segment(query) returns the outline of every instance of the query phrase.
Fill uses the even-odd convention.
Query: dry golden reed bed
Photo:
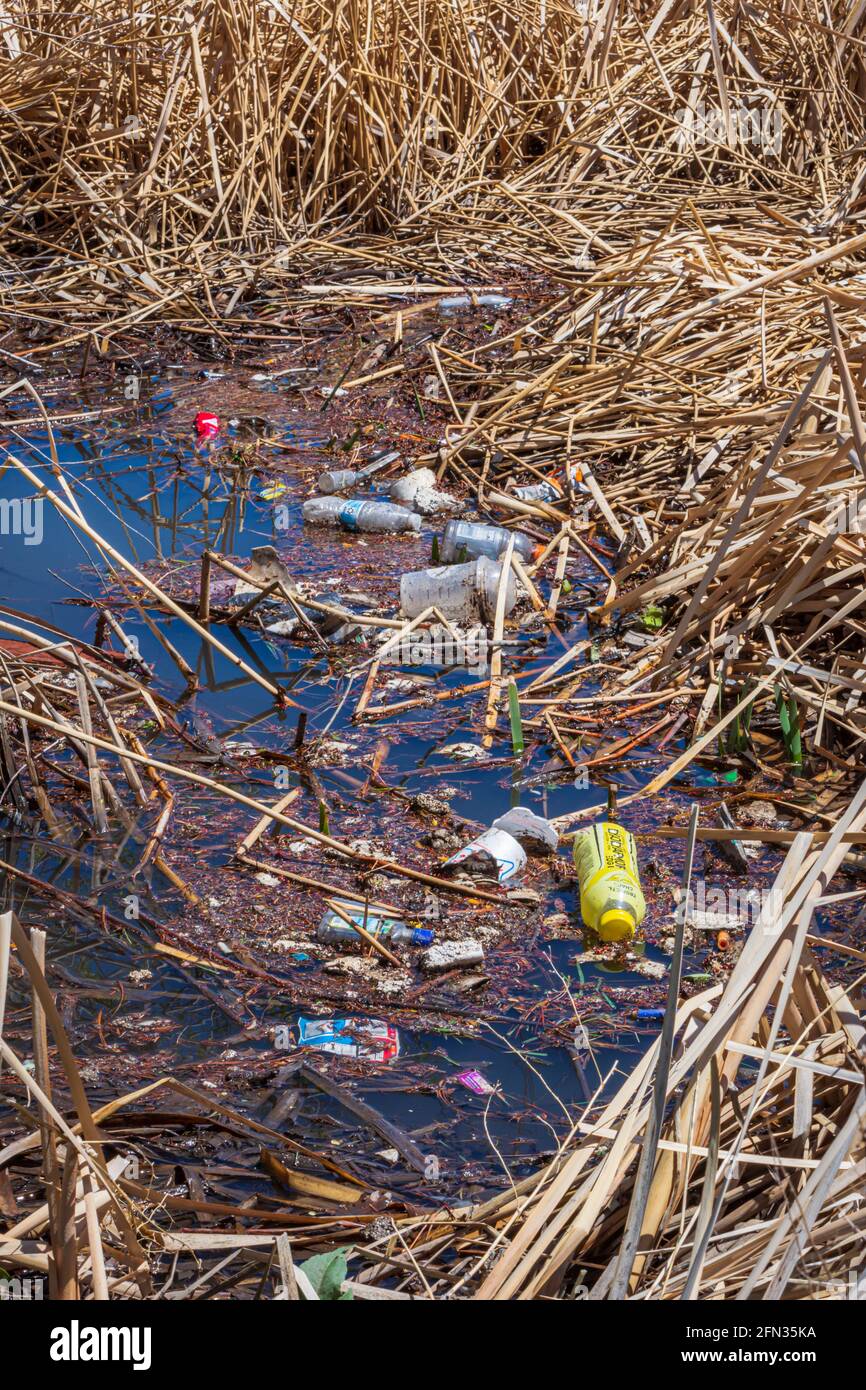
[[[569,287],[583,284],[598,253],[655,235],[686,196],[765,249],[794,222],[821,244],[862,212],[866,28],[862,5],[795,2],[769,4],[527,0],[517,5],[446,0],[320,4],[313,0],[129,5],[111,0],[53,6],[7,0],[0,39],[0,180],[3,282],[0,306],[11,323],[34,311],[47,340],[58,341],[95,324],[138,325],[151,318],[227,324],[270,280],[292,291],[313,266],[379,279],[386,266],[414,280],[482,281],[509,263],[545,271]],[[704,113],[720,113],[722,144],[681,139]]]

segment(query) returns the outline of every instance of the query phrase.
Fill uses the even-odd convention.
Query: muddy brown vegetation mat
[[[696,843],[778,845],[785,858],[729,977],[689,995],[680,990],[684,923],[677,924],[661,1034],[620,1086],[575,1112],[553,1159],[482,1204],[379,1214],[368,1185],[327,1156],[171,1077],[93,1110],[44,971],[44,933],[0,916],[0,1020],[10,979],[32,991],[30,1055],[1,1041],[3,1075],[15,1077],[15,1114],[0,1148],[0,1266],[47,1275],[57,1297],[332,1297],[427,1298],[766,1299],[827,1297],[861,1279],[866,1112],[862,931],[837,947],[852,970],[844,988],[815,959],[815,905],[842,895],[836,873],[863,873],[866,585],[866,5],[590,0],[579,3],[234,3],[43,6],[10,0],[0,13],[0,356],[12,375],[34,379],[62,351],[122,371],[147,334],[188,335],[212,355],[285,350],[323,325],[365,351],[345,390],[381,379],[408,399],[437,401],[442,433],[422,440],[418,460],[491,520],[526,528],[543,549],[531,563],[509,557],[531,605],[562,646],[555,662],[518,683],[523,731],[573,766],[604,767],[651,737],[669,751],[663,768],[619,803],[651,801],[697,758],[738,761],[786,811],[788,827],[673,820],[647,834],[684,842],[687,892]],[[43,636],[9,608],[0,620],[0,772],[12,810],[34,810],[62,851],[70,815],[95,827],[144,805],[156,810],[138,864],[167,874],[192,906],[198,897],[163,858],[177,779],[206,786],[252,813],[236,868],[262,871],[260,836],[273,822],[304,834],[355,864],[460,893],[401,857],[356,850],[291,818],[291,798],[268,804],[149,749],[146,728],[183,742],[183,729],[125,648],[121,609],[172,613],[283,706],[287,695],[227,646],[209,612],[210,556],[201,556],[201,589],[187,602],[125,560],[88,523],[56,457],[42,478],[17,457],[4,459],[96,547],[123,601],[100,616],[114,652]],[[239,1135],[255,1145],[286,1206],[178,1195],[160,1166],[159,1136],[172,1127]],[[508,724],[507,663],[498,646],[486,681],[463,689],[489,746]],[[556,627],[569,559],[579,555],[599,583],[584,641]],[[413,704],[386,696],[376,660],[357,687],[356,721],[374,724]],[[458,342],[447,314],[482,311],[491,331]],[[425,1154],[399,1129],[384,1136],[411,1170],[424,1173]],[[195,983],[243,1025],[240,992]],[[609,653],[594,693],[581,693],[590,648]],[[555,822],[565,844],[590,814],[582,810]],[[521,500],[515,489],[555,477],[559,487]],[[379,613],[368,623],[403,635],[403,621]],[[352,1095],[313,1067],[306,1081]],[[437,328],[417,338],[412,321],[433,313]],[[501,601],[491,627],[495,644],[506,631]],[[328,1277],[300,1260],[331,1255]]]

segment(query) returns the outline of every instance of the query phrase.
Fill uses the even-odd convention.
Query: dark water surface
[[[319,470],[342,465],[330,420],[314,396],[269,383],[235,383],[221,444],[231,443],[237,473],[219,473],[208,450],[196,444],[191,426],[194,411],[220,398],[221,382],[198,379],[194,369],[169,369],[140,382],[138,402],[125,399],[123,379],[101,388],[45,391],[60,463],[87,521],[137,566],[178,573],[208,546],[241,562],[257,544],[276,543],[297,578],[320,580],[324,588],[375,585],[394,613],[401,572],[429,563],[433,525],[415,539],[351,535],[302,526],[299,507]],[[622,966],[574,965],[583,948],[571,881],[532,880],[546,894],[536,920],[563,909],[575,923],[569,936],[533,929],[525,943],[507,937],[488,952],[489,991],[460,999],[461,1018],[399,1022],[401,1055],[387,1067],[329,1060],[328,1069],[439,1156],[438,1196],[474,1194],[526,1171],[564,1135],[593,1090],[609,1095],[655,1033],[633,1017],[636,1005],[660,1002],[665,986]],[[345,770],[365,780],[373,750],[384,735],[391,743],[382,776],[411,793],[450,787],[452,812],[484,825],[516,803],[550,817],[606,803],[605,786],[576,787],[544,745],[515,763],[502,717],[491,766],[452,762],[439,752],[444,742],[477,741],[482,702],[417,709],[379,724],[357,725],[351,719],[364,674],[349,688],[347,672],[360,662],[350,647],[324,657],[309,648],[221,624],[213,630],[248,663],[277,679],[309,714],[307,739],[324,730],[351,743]],[[273,1055],[268,1035],[244,1037],[230,1019],[209,1005],[169,958],[118,940],[8,881],[5,897],[28,923],[50,922],[52,977],[77,1054],[99,1100],[119,1091],[118,1060],[122,1058],[134,1087],[137,1067],[168,1056],[175,1074],[201,1077],[214,1062],[229,1060],[240,1076],[245,1062]],[[159,629],[198,675],[200,690],[190,699],[175,663],[129,607],[116,611],[154,673],[154,686],[173,700],[197,731],[277,749],[293,737],[297,711],[276,715],[267,693],[211,651],[185,623],[154,612]],[[38,545],[17,534],[0,536],[0,590],[6,605],[92,643],[97,622],[93,604],[118,594],[94,546],[46,501]],[[73,856],[7,821],[0,824],[2,858],[75,893],[92,894],[119,916],[130,886],[124,872],[141,851],[123,829],[97,843],[83,827]],[[238,822],[214,794],[184,791],[182,822],[202,814],[194,849],[219,875],[238,840]],[[398,834],[392,802],[358,800],[335,770],[319,767],[322,786],[342,799],[329,829],[339,837]],[[48,431],[33,421],[34,401],[24,394],[6,399],[4,446],[54,487]],[[334,1102],[310,1095],[297,1120],[304,1137],[351,1147],[354,1138]],[[182,924],[187,910],[177,891],[156,871],[138,888],[143,912],[163,924]],[[598,590],[598,573],[589,566],[569,571],[576,590],[563,610],[568,644],[586,635],[581,606]],[[516,638],[539,668],[562,652],[560,643],[535,631]],[[299,1011],[258,994],[253,1008],[260,1023],[294,1025]],[[651,749],[637,748],[622,786],[639,786],[661,765]],[[492,1097],[475,1096],[453,1079],[471,1066],[498,1088]],[[33,499],[33,487],[10,465],[3,476],[3,498]],[[595,1043],[580,1076],[569,1046],[579,1022]],[[410,674],[457,686],[468,674],[421,668]],[[231,1104],[254,1110],[260,1097],[232,1088],[223,1066]],[[662,928],[650,909],[646,956],[665,959],[654,943]],[[244,789],[267,802],[276,797],[259,772]],[[260,498],[275,469],[287,489],[277,500]],[[316,974],[318,965],[286,957],[281,971]],[[661,856],[678,875],[681,850],[673,846]],[[129,982],[130,971],[151,970],[146,988]],[[171,825],[164,846],[170,864],[176,847]],[[347,1013],[327,1000],[316,1014]],[[92,412],[91,418],[62,422],[73,411]],[[375,1015],[390,1018],[385,1000]]]

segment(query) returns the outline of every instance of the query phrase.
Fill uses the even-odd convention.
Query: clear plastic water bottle
[[[314,497],[303,503],[302,512],[304,521],[312,523],[343,527],[350,530],[370,532],[393,532],[420,531],[422,516],[394,504],[372,500],[343,499],[338,497]]]
[[[343,491],[355,485],[355,484],[362,475],[353,469],[327,471],[317,478],[317,486],[320,493],[329,495]]]
[[[504,562],[493,561],[484,555],[465,564],[440,566],[404,574],[400,581],[400,600],[402,613],[409,618],[417,617],[430,606],[435,606],[445,618],[461,623],[473,623],[480,619],[486,623],[494,620],[497,603],[500,577]],[[509,573],[506,580],[505,593],[505,614],[510,613],[517,601],[519,591],[513,574]]]
[[[363,910],[354,905],[341,904],[345,912],[371,935],[390,944],[423,947],[429,946],[435,940],[435,933],[430,929],[410,927],[402,921],[380,917],[371,913],[367,915],[366,926]],[[327,910],[317,928],[316,937],[319,942],[336,945],[358,942],[362,940],[359,934],[335,912]]]
[[[491,524],[452,520],[445,527],[439,549],[440,559],[445,563],[453,563],[462,557],[468,559],[483,556],[496,560],[505,552],[510,538],[514,539],[514,551],[524,560],[532,560],[537,544],[524,534]]]
[[[439,300],[437,306],[440,310],[446,313],[452,313],[458,310],[480,307],[503,311],[509,309],[513,301],[510,296],[492,293],[466,294],[446,297]]]
[[[382,468],[400,458],[399,451],[389,451],[376,456],[359,469],[338,469],[327,471],[317,479],[318,490],[324,494],[334,494],[348,489],[370,478]]]

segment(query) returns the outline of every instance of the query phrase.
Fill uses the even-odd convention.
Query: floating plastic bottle
[[[502,564],[481,556],[467,564],[439,566],[402,575],[400,586],[400,600],[403,613],[412,619],[434,605],[448,619],[468,623],[480,619],[489,622],[494,618]],[[517,600],[517,587],[513,573],[509,573],[506,581],[505,614],[510,613]]]
[[[514,494],[517,499],[524,501],[541,501],[553,503],[561,501],[565,493],[565,489],[554,476],[546,480],[533,484],[524,485],[515,489]],[[586,493],[590,490],[582,481],[582,472],[578,464],[573,464],[569,471],[574,490]]]
[[[368,913],[365,923],[364,911],[355,904],[340,904],[344,912],[367,931],[369,935],[385,940],[390,944],[426,947],[432,944],[436,934],[430,929],[409,927],[405,922]],[[355,944],[363,940],[358,933],[334,911],[326,911],[317,928],[316,937],[319,942],[336,945]]]
[[[332,494],[347,490],[358,483],[362,483],[388,464],[400,459],[400,454],[396,451],[388,451],[376,456],[359,469],[339,469],[327,471],[319,476],[317,483],[318,491],[324,494]]]
[[[513,532],[506,528],[489,524],[452,520],[446,525],[439,547],[440,560],[447,564],[460,560],[461,556],[465,559],[483,556],[496,561],[505,551],[511,538],[514,542],[513,550],[524,560],[532,560],[538,547],[529,537],[519,532]]]
[[[580,888],[580,908],[584,923],[606,941],[621,941],[630,939],[643,919],[646,907],[640,883],[636,845],[632,834],[616,822],[604,821],[579,834],[574,841],[573,857]]]
[[[441,312],[449,313],[475,307],[480,307],[497,310],[506,310],[510,308],[513,302],[511,297],[505,295],[493,293],[484,293],[480,294],[464,294],[446,297],[439,300],[437,306]]]
[[[344,491],[354,486],[361,476],[359,472],[349,469],[328,471],[320,475],[317,481],[317,487],[320,493],[328,495]]]
[[[391,503],[369,500],[344,499],[337,497],[314,497],[303,503],[302,512],[304,521],[312,523],[343,527],[354,531],[377,532],[400,532],[421,530],[421,516]]]

